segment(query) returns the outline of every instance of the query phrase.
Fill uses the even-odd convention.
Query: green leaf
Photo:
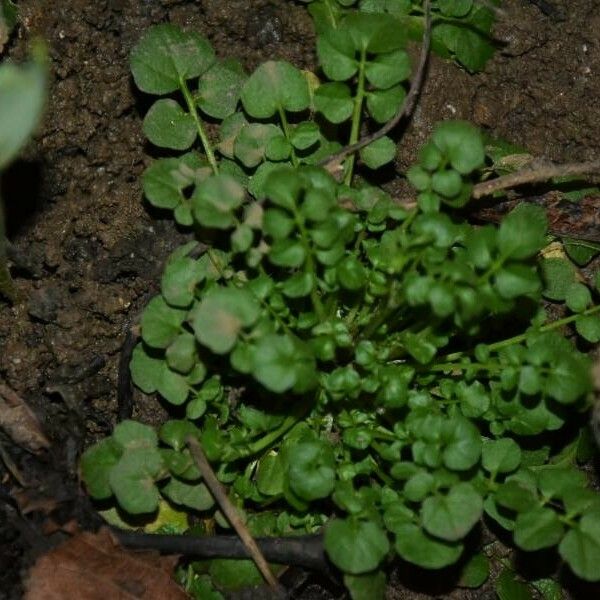
[[[159,431],[159,437],[162,442],[170,446],[177,451],[182,451],[187,445],[186,438],[189,436],[198,437],[199,431],[195,425],[189,421],[185,420],[172,420],[174,419],[164,422]]]
[[[436,346],[424,337],[407,331],[403,336],[404,344],[407,352],[421,364],[426,364],[430,362],[436,354],[437,350]]]
[[[573,283],[567,290],[565,298],[565,303],[570,310],[577,313],[582,312],[588,308],[592,301],[591,293],[589,289],[586,285],[579,283]]]
[[[283,294],[291,298],[298,298],[308,296],[314,288],[315,283],[313,274],[302,271],[296,273],[284,282],[281,289]]]
[[[111,470],[109,476],[110,485],[120,506],[127,512],[131,514],[141,514],[153,512],[158,509],[159,493],[154,481],[163,468],[163,461],[157,448],[136,448],[123,454],[116,465]]]
[[[587,581],[600,581],[600,571],[597,567],[600,563],[600,512],[593,512],[583,516],[578,524],[566,534],[559,546],[559,552],[562,557],[577,576]]]
[[[462,568],[458,587],[474,588],[478,588],[486,582],[490,573],[490,566],[488,558],[483,553],[476,553]]]
[[[219,63],[214,64],[199,80],[197,104],[204,113],[214,118],[223,119],[234,113],[238,103],[242,87],[247,77],[239,60],[229,58]]]
[[[498,231],[498,247],[503,257],[520,260],[532,257],[545,245],[545,238],[547,230],[547,220],[544,210],[540,207],[532,204],[522,203],[509,213],[503,220]]]
[[[178,307],[185,308],[190,306],[194,299],[196,286],[204,279],[205,272],[200,262],[187,256],[183,256],[169,261],[166,266],[161,279],[161,291],[162,295],[168,304],[174,307]]]
[[[256,476],[256,483],[258,491],[262,494],[269,496],[275,496],[283,494],[285,473],[285,466],[279,454],[268,454],[261,459],[258,464]]]
[[[229,159],[233,159],[234,155],[233,151],[234,147],[234,142],[242,128],[248,124],[248,122],[242,112],[236,112],[225,118],[222,122],[219,131],[219,143],[217,147],[220,153]]]
[[[467,470],[474,466],[480,460],[482,442],[480,432],[471,421],[463,418],[456,418],[450,421],[446,421],[444,425],[445,430],[444,434],[447,440],[442,456],[444,464],[450,470],[462,471]]]
[[[566,354],[560,356],[559,360],[555,362],[551,369],[546,382],[546,392],[553,398],[559,402],[565,404],[569,404],[574,402],[591,390],[590,371],[590,366],[586,356],[574,354]]]
[[[517,517],[514,530],[514,539],[516,544],[521,548],[528,551],[533,551],[553,546],[559,543],[563,536],[564,532],[564,528],[556,512],[550,508],[540,507],[536,507],[525,512],[521,512]]]
[[[592,343],[600,342],[600,317],[597,315],[579,315],[575,322],[575,326],[577,331],[583,338]]]
[[[410,523],[406,523],[396,527],[395,532],[396,536],[395,549],[403,559],[426,569],[440,569],[456,562],[462,554],[463,545],[459,543],[450,543],[433,538],[426,533],[417,525]]]
[[[109,476],[110,472],[120,459],[123,451],[122,447],[110,438],[106,438],[95,444],[89,448],[82,454],[80,462],[82,477],[88,492],[92,497],[98,500],[102,500],[107,499],[112,496],[113,492],[109,482]]]
[[[351,117],[354,106],[354,102],[352,98],[350,89],[346,84],[338,82],[331,82],[320,85],[315,92],[314,97],[315,110],[322,113],[327,120],[335,124],[342,123]]]
[[[508,299],[535,294],[541,289],[541,283],[537,274],[534,268],[527,265],[519,264],[508,264],[497,273],[494,280],[494,285],[500,295],[504,298]]]
[[[149,141],[157,146],[177,150],[187,150],[194,142],[197,135],[196,125],[192,116],[184,111],[177,101],[170,99],[160,99],[154,103],[144,118],[143,131]]]
[[[210,177],[197,187],[191,199],[194,217],[202,226],[220,229],[226,229],[232,226],[235,221],[233,211],[241,205],[245,198],[245,192],[243,187],[233,176],[226,174],[219,174]]]
[[[431,182],[433,191],[447,198],[453,198],[460,193],[463,184],[461,175],[456,171],[452,169],[448,169],[444,170],[439,170],[433,174]]]
[[[533,600],[533,595],[530,589],[526,584],[521,582],[516,579],[516,574],[512,571],[508,569],[504,569],[496,581],[496,591],[499,600]]]
[[[384,136],[369,144],[360,150],[359,154],[364,164],[371,169],[377,169],[386,164],[394,160],[396,152],[396,145],[392,139],[386,136]]]
[[[497,440],[487,440],[483,442],[482,453],[482,465],[484,469],[494,475],[498,473],[508,473],[517,469],[521,461],[521,450],[518,444],[513,440],[509,438],[504,438]]]
[[[365,286],[367,282],[367,273],[362,263],[353,255],[349,255],[342,260],[336,267],[336,273],[338,281],[343,288],[354,291],[358,290]]]
[[[333,519],[325,526],[324,540],[325,550],[333,563],[346,574],[358,575],[372,571],[378,567],[389,551],[389,541],[383,529],[375,523],[370,521],[362,521],[354,519]]]
[[[319,440],[296,443],[287,450],[288,474],[289,483],[291,491],[302,499],[310,502],[329,496],[333,491],[335,483],[335,459],[332,447],[324,442]]]
[[[234,592],[237,590],[247,589],[262,585],[264,581],[259,571],[252,560],[226,559],[217,558],[210,560],[209,572],[212,580],[220,589]]]
[[[536,505],[537,501],[537,497],[534,489],[515,479],[512,479],[507,481],[498,488],[495,495],[495,501],[501,505],[517,512],[524,512],[531,509],[531,507]]]
[[[181,331],[181,325],[187,314],[185,310],[171,307],[167,305],[162,296],[155,296],[148,304],[142,315],[141,321],[142,339],[150,346],[154,348],[165,348],[171,344]]]
[[[406,95],[404,88],[399,84],[388,89],[372,91],[367,93],[367,108],[371,116],[379,123],[384,123],[392,119],[397,113],[405,99]]]
[[[234,142],[234,155],[241,161],[243,165],[249,168],[253,168],[264,160],[266,149],[270,141],[282,135],[280,128],[272,124],[267,124],[254,123],[243,126]]]
[[[258,119],[270,118],[280,110],[295,112],[307,109],[310,104],[310,98],[307,81],[299,69],[284,61],[267,61],[259,66],[246,82],[242,89],[241,98],[244,108],[249,115]]]
[[[545,286],[543,291],[543,295],[550,300],[565,300],[568,291],[576,280],[576,271],[574,266],[569,260],[561,258],[550,258],[541,261],[541,270]]]
[[[408,54],[404,49],[399,49],[392,52],[378,55],[367,62],[365,69],[365,76],[370,83],[377,88],[382,89],[387,89],[409,78],[411,73],[411,62]]]
[[[405,31],[398,20],[388,15],[354,12],[347,15],[343,21],[341,27],[348,31],[353,42],[355,50],[377,54],[382,53],[390,53],[404,46],[406,42]]]
[[[449,159],[451,166],[463,175],[468,174],[483,165],[485,157],[484,145],[479,130],[470,123],[463,121],[445,121],[436,125],[433,133],[432,140],[441,152]]]
[[[352,600],[382,600],[385,598],[386,584],[386,576],[384,572],[380,571],[359,575],[344,574],[343,580],[345,586],[349,592]]]
[[[253,295],[244,288],[212,288],[190,314],[191,323],[198,341],[217,354],[225,354],[231,351],[235,345],[239,334],[241,330],[254,324],[260,313],[260,307]]]
[[[266,234],[277,240],[287,238],[295,228],[295,223],[292,217],[285,211],[274,208],[269,208],[264,212],[263,225],[263,229]]]
[[[131,67],[134,79],[138,88],[145,92],[160,95],[164,95],[179,89],[181,80],[185,80],[197,77],[208,70],[214,62],[214,52],[208,42],[198,34],[184,32],[175,25],[167,24],[157,25],[146,31],[132,51],[130,58]]]
[[[190,372],[194,366],[197,360],[196,349],[196,342],[195,338],[191,333],[184,331],[173,340],[166,350],[166,362],[170,369],[182,374],[186,374]]]
[[[440,10],[445,16],[454,17],[463,17],[467,15],[473,6],[473,0],[438,0],[438,5]]]
[[[355,58],[355,50],[353,42],[347,30],[341,29],[329,28],[317,37],[317,54],[321,68],[325,74],[330,80],[337,81],[344,81],[352,77],[358,71],[358,63]]]
[[[290,141],[294,147],[299,150],[306,150],[316,144],[320,139],[320,131],[318,126],[315,122],[306,121],[296,125],[292,130],[290,137]]]
[[[197,184],[210,174],[210,169],[197,153],[190,152],[178,158],[168,158],[155,160],[144,172],[142,176],[142,183],[145,196],[154,207],[174,210],[180,207],[189,207],[189,201],[184,194],[184,191]],[[189,219],[185,221],[177,221],[184,225],[192,225],[191,214]]]
[[[161,492],[174,503],[200,511],[205,511],[211,509],[215,503],[213,498],[210,492],[204,483],[185,483],[175,478],[171,478],[167,485],[161,488]]]
[[[256,345],[255,359],[252,371],[253,375],[260,383],[273,392],[280,393],[295,387],[299,382],[300,378],[304,375],[302,361],[306,360],[301,350],[293,339],[286,335],[269,334],[261,338]]]
[[[268,254],[270,262],[278,266],[296,268],[301,267],[306,259],[306,249],[304,245],[301,241],[293,239],[281,239],[275,241],[271,247]]]
[[[19,66],[5,62],[0,67],[0,170],[4,169],[17,155],[35,130],[41,117],[46,97],[47,74],[45,65],[40,62],[32,62]]]
[[[438,495],[425,499],[422,506],[422,515],[423,525],[427,532],[435,536],[450,542],[457,541],[463,538],[480,519],[483,511],[483,503],[481,497],[469,483],[459,483],[450,489],[446,496]]]

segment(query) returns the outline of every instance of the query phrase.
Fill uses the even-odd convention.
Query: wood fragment
[[[491,195],[496,192],[530,183],[534,183],[547,181],[553,178],[586,175],[600,175],[600,160],[586,162],[562,164],[544,163],[534,162],[528,167],[513,173],[492,179],[475,185],[472,192],[472,198],[477,199],[482,197]]]

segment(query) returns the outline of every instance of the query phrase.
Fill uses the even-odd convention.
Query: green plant
[[[34,60],[27,64],[18,66],[6,61],[0,65],[0,173],[14,160],[37,126],[43,109],[46,93],[46,68],[43,48],[39,47],[34,52]],[[16,296],[16,291],[8,269],[5,244],[4,209],[0,195],[0,293],[13,301]]]
[[[161,280],[161,294],[152,299],[141,318],[141,337],[130,364],[133,381],[147,394],[158,392],[179,416],[157,429],[128,420],[117,425],[111,437],[89,448],[82,458],[82,476],[92,497],[114,503],[131,515],[151,514],[165,502],[214,518],[219,527],[227,527],[188,452],[185,438],[195,436],[255,534],[284,535],[323,528],[325,548],[355,598],[383,595],[385,562],[395,555],[423,568],[438,569],[458,562],[467,538],[483,517],[512,532],[516,546],[526,552],[554,546],[577,575],[590,581],[598,578],[600,499],[575,465],[580,435],[556,452],[549,444],[552,432],[567,430],[588,407],[589,361],[559,332],[573,322],[582,336],[594,341],[599,319],[593,290],[563,274],[564,285],[554,294],[573,314],[549,323],[539,303],[542,292],[551,298],[558,278],[547,276],[549,263],[540,268],[538,254],[547,242],[544,211],[530,204],[517,207],[498,227],[469,225],[456,209],[465,205],[486,158],[481,134],[467,122],[440,122],[406,176],[417,192],[416,207],[402,206],[377,186],[356,182],[354,158],[347,159],[340,182],[316,163],[340,146],[339,135],[354,143],[365,117],[381,123],[393,117],[402,101],[410,67],[393,17],[353,12],[319,35],[317,52],[326,83],[281,61],[266,62],[247,78],[236,62],[218,62],[206,40],[166,24],[146,32],[130,56],[135,82],[145,93],[176,96],[157,100],[144,118],[144,131],[153,144],[186,153],[156,160],[143,175],[144,194],[153,205],[173,211],[175,219],[212,243],[199,257],[197,241],[187,244],[171,255]],[[368,172],[393,160],[393,143],[385,137],[364,148],[360,156]],[[462,581],[476,588],[488,577],[487,559],[480,555],[465,564]],[[213,576],[225,568],[240,574],[238,562],[219,561],[210,568]],[[218,134],[209,135],[208,121],[218,123]],[[194,583],[207,593],[204,575]],[[203,154],[190,149],[199,138]]]
[[[468,70],[474,72],[482,70],[495,51],[491,30],[494,20],[494,14],[491,8],[497,3],[489,1],[488,6],[475,0],[434,0],[431,5],[432,15],[432,49],[442,57],[454,59]],[[425,23],[423,4],[420,0],[301,0],[310,4],[309,11],[313,17],[318,33],[332,28],[336,28],[347,14],[359,12],[392,16],[401,24],[404,35],[414,39],[421,39]]]

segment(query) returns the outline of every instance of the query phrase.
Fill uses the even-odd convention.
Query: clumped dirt
[[[314,32],[304,4],[286,0],[20,0],[23,24],[8,51],[15,60],[24,59],[28,42],[37,35],[47,40],[51,61],[51,82],[47,112],[38,136],[22,158],[3,178],[3,196],[7,205],[14,274],[24,302],[12,307],[0,303],[0,379],[20,394],[39,415],[55,447],[44,463],[15,448],[0,432],[0,446],[30,482],[53,486],[74,503],[79,496],[76,461],[82,449],[92,440],[109,432],[116,419],[116,381],[119,353],[129,324],[155,290],[165,257],[187,237],[162,215],[153,211],[143,202],[138,178],[154,154],[141,134],[141,117],[148,101],[133,90],[128,68],[128,53],[142,31],[156,22],[171,21],[202,33],[212,42],[220,56],[238,56],[249,70],[268,57],[284,58],[303,68],[314,64]],[[600,76],[599,3],[593,0],[552,0],[544,13],[529,0],[514,0],[506,3],[506,17],[496,24],[501,48],[484,72],[472,77],[449,62],[433,57],[420,104],[402,142],[396,168],[403,171],[439,119],[460,118],[472,120],[491,133],[527,148],[532,154],[560,161],[576,161],[600,157]],[[14,508],[0,503],[0,597],[19,598],[22,571],[42,547],[15,525]],[[152,422],[163,415],[159,404],[136,405],[136,414]],[[3,495],[11,478],[0,461],[0,491]],[[390,188],[404,191],[400,178],[390,178]],[[417,592],[404,590],[393,597],[418,598]]]

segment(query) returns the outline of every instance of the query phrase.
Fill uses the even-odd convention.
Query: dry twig
[[[411,116],[423,84],[429,52],[431,37],[431,23],[430,0],[425,0],[424,4],[425,20],[425,28],[422,42],[422,46],[418,66],[410,89],[402,105],[394,117],[387,123],[378,130],[364,137],[354,144],[349,145],[334,154],[327,157],[318,163],[319,166],[324,166],[328,171],[333,172],[337,171],[342,161],[350,155],[384,136],[392,130],[399,122],[402,118]]]
[[[260,549],[228,497],[224,488],[215,475],[197,439],[189,435],[186,441],[190,450],[191,455],[200,471],[204,481],[224,514],[238,535],[266,581],[275,590],[279,590],[280,586]]]
[[[600,160],[587,162],[563,164],[537,163],[516,172],[487,181],[475,185],[472,194],[472,198],[477,199],[505,189],[513,188],[528,183],[542,182],[557,177],[562,177],[582,175],[594,173],[600,175]]]

